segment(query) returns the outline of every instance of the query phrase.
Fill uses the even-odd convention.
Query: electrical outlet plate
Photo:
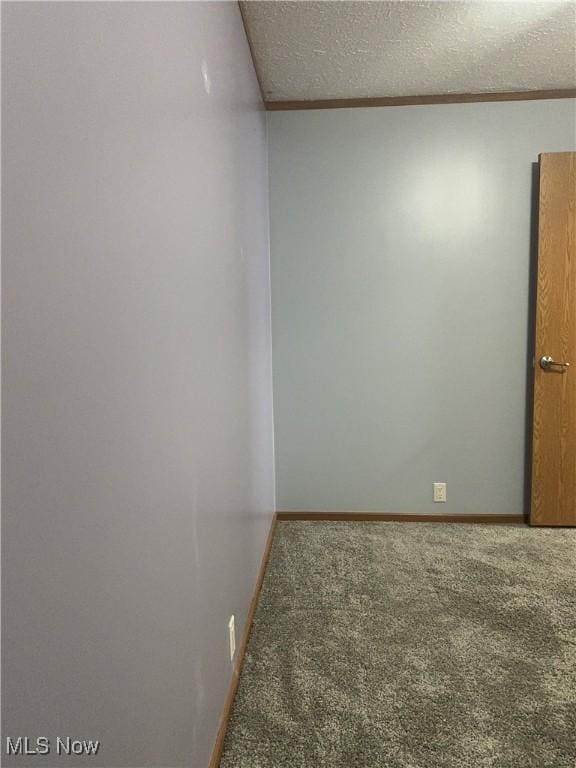
[[[446,487],[446,483],[440,482],[436,482],[433,484],[434,496],[434,502],[438,502],[442,503],[446,502],[447,498]]]
[[[230,660],[232,661],[234,657],[236,647],[235,626],[235,619],[233,614],[230,618],[228,625],[229,635],[229,642]]]

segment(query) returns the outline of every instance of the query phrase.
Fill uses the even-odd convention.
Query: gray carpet
[[[576,768],[576,530],[448,524],[282,522],[278,526],[234,708],[226,737],[220,768]]]

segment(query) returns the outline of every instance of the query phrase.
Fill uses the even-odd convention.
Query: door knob
[[[555,361],[550,355],[545,355],[540,358],[539,363],[542,369],[547,370],[553,369],[555,367],[560,367],[563,373],[567,368],[571,365],[567,362]]]

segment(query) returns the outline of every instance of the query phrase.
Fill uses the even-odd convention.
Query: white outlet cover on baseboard
[[[433,487],[433,496],[434,502],[446,502],[447,496],[446,483],[440,482],[434,482]]]

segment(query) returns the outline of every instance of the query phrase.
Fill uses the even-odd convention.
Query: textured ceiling
[[[241,4],[265,100],[303,100],[554,89],[576,87],[576,2],[507,2],[498,0],[468,1],[435,0],[428,2],[409,0],[370,2],[366,0],[295,0],[252,0]]]

